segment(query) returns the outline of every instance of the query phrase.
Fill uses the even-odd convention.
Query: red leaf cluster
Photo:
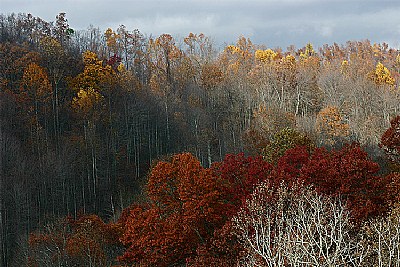
[[[360,222],[368,218],[382,213],[387,207],[387,202],[385,190],[390,181],[387,176],[378,176],[379,165],[371,160],[368,155],[359,145],[354,144],[345,146],[341,150],[328,152],[327,150],[322,148],[316,149],[306,164],[301,169],[299,180],[314,185],[317,191],[324,194],[343,197],[346,200],[348,208],[352,211],[352,216],[355,222]]]

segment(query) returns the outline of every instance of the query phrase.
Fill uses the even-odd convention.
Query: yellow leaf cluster
[[[83,59],[85,66],[83,71],[70,81],[69,85],[71,89],[75,91],[78,95],[72,100],[72,105],[77,111],[82,112],[86,116],[93,112],[93,109],[98,102],[102,101],[104,95],[110,94],[115,86],[117,79],[117,75],[110,65],[103,65],[103,61],[98,59],[96,53],[89,51],[83,52]]]
[[[373,81],[378,85],[388,85],[392,86],[395,84],[395,80],[391,75],[390,71],[381,63],[379,62],[376,66],[375,71],[370,75]]]
[[[41,49],[46,56],[52,58],[58,58],[63,55],[64,51],[62,46],[59,41],[52,37],[49,37],[47,36],[40,39],[39,44]]]
[[[252,59],[253,53],[247,50],[244,50],[239,46],[230,45],[225,48],[224,55],[225,57],[228,61],[228,70],[233,72],[233,73],[237,74],[242,66],[246,66],[250,59]]]
[[[228,45],[224,50],[220,57],[220,62],[224,64],[227,68],[225,69],[229,72],[230,70],[234,75],[239,74],[239,68],[241,73],[247,73],[253,64],[254,62],[254,46],[250,40],[243,37],[240,37],[235,45]]]
[[[126,71],[125,65],[121,62],[118,66],[117,69],[119,73],[122,73]]]
[[[277,53],[270,49],[266,49],[268,50],[256,50],[255,54],[255,58],[260,61],[264,63],[272,62],[273,61],[277,59],[278,53]]]
[[[228,66],[228,70],[235,72],[233,73],[237,73],[239,72],[240,64],[239,62],[234,62]]]
[[[307,43],[307,45],[306,45],[304,53],[302,51],[300,54],[300,58],[305,59],[309,58],[310,57],[315,55],[315,50],[314,52],[313,45],[311,43]]]
[[[76,109],[83,111],[83,113],[87,113],[93,109],[96,104],[97,103],[104,97],[92,87],[91,88],[85,89],[81,89],[78,91],[77,96],[73,98],[72,106]]]
[[[83,54],[83,58],[84,64],[85,66],[92,65],[102,65],[102,61],[98,59],[97,54],[91,51],[85,51]]]
[[[103,61],[98,59],[97,55],[90,51],[86,51],[83,55],[83,59],[85,66],[83,73],[79,74],[75,79],[75,82],[78,84],[74,87],[81,88],[88,88],[92,87],[101,92],[106,87],[110,87],[114,82],[115,73],[110,65],[103,66]]]
[[[372,45],[372,50],[374,54],[375,57],[380,57],[382,54],[381,46],[380,44],[374,43],[373,47]]]
[[[240,54],[242,52],[240,48],[236,46],[232,45],[228,45],[226,48],[226,50],[233,54]]]
[[[400,54],[398,54],[396,58],[396,64],[400,64]]]
[[[296,60],[294,56],[290,55],[287,55],[284,59],[283,57],[283,61],[294,65],[296,64]]]
[[[229,45],[226,47],[226,51],[231,54],[234,55],[238,55],[240,58],[245,59],[251,58],[252,55],[248,50],[244,49],[243,49],[239,46]]]
[[[347,60],[343,60],[341,64],[341,73],[343,74],[347,72],[349,67],[349,62]]]

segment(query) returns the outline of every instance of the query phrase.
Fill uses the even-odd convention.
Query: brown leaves
[[[38,63],[40,58],[38,53],[31,51],[28,47],[20,45],[8,43],[0,43],[0,89],[5,90],[10,90],[14,93],[17,93],[20,88],[20,80],[22,77],[25,69],[29,64],[34,63]]]
[[[224,77],[222,72],[220,68],[215,64],[207,64],[202,67],[201,74],[201,82],[203,87],[208,90],[214,89],[223,82]]]

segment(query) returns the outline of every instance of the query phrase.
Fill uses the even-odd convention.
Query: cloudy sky
[[[115,29],[122,24],[126,26],[128,30],[139,29],[143,34],[156,36],[166,32],[178,37],[185,37],[189,32],[198,33],[202,32],[213,39],[217,46],[234,43],[240,35],[250,38],[255,44],[263,44],[270,48],[280,47],[284,49],[292,44],[299,48],[311,41],[316,47],[335,42],[342,44],[349,40],[361,40],[368,39],[372,42],[380,43],[385,42],[396,48],[400,48],[400,0],[246,0],[242,1],[236,0],[140,0],[62,0],[0,0],[0,13],[30,13],[48,21],[53,21],[59,12],[66,12],[70,26],[76,30],[86,29],[90,24],[103,30],[109,27]]]

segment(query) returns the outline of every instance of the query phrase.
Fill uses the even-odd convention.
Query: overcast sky
[[[310,42],[317,47],[335,42],[342,44],[349,40],[361,40],[368,39],[373,43],[380,43],[385,42],[396,48],[400,48],[400,0],[258,0],[186,0],[166,0],[162,1],[152,0],[143,1],[135,0],[33,0],[0,0],[0,13],[6,14],[13,13],[30,13],[47,21],[53,21],[59,12],[66,12],[70,26],[76,30],[85,29],[92,25],[103,30],[109,27],[115,29],[122,24],[129,30],[139,29],[143,34],[157,36],[163,33],[169,33],[178,38],[187,36],[189,32],[198,33],[203,33],[213,38],[217,46],[234,43],[238,37],[242,35],[251,39],[253,43],[260,44],[273,48],[280,47],[284,49],[292,44],[299,48]]]

